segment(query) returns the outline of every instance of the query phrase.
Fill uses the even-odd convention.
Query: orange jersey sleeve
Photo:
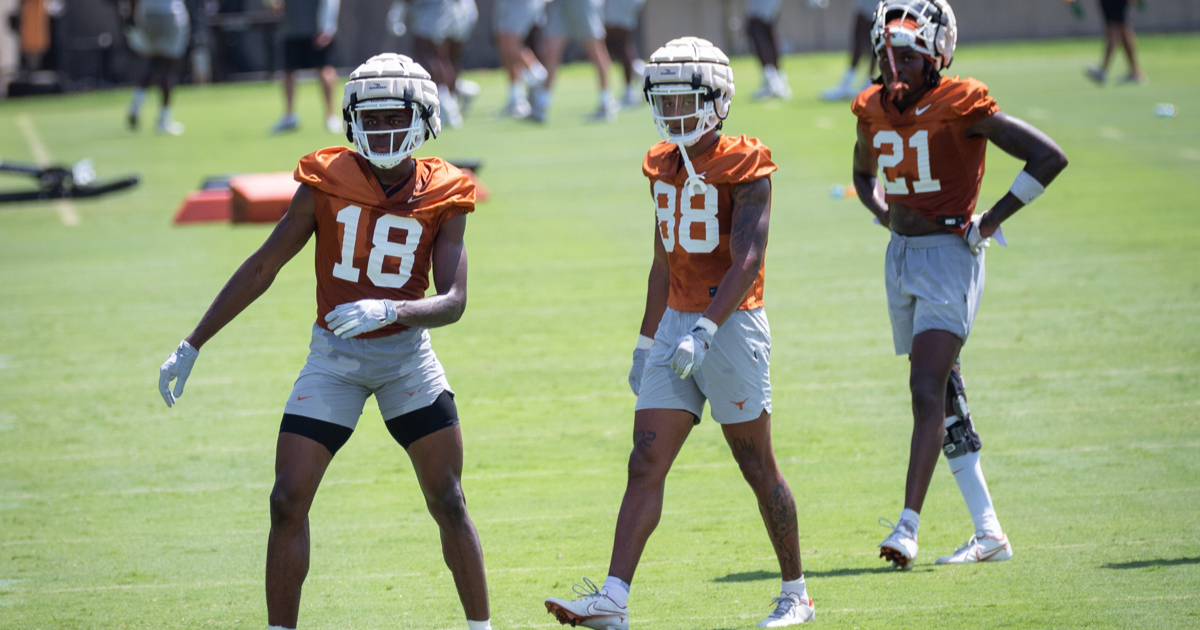
[[[680,311],[701,313],[708,307],[721,281],[732,265],[729,241],[732,222],[732,189],[737,185],[770,176],[776,169],[767,147],[754,138],[721,136],[715,145],[692,162],[696,172],[703,175],[708,188],[703,195],[687,196],[683,189],[688,175],[676,145],[662,141],[651,148],[643,163],[643,173],[650,179],[659,235],[666,250],[670,275],[668,306]],[[765,269],[761,270],[738,309],[753,309],[763,306],[763,288]]]
[[[325,316],[338,305],[363,299],[415,300],[424,297],[428,289],[433,247],[439,228],[449,217],[474,211],[475,189],[467,175],[439,158],[416,158],[414,174],[390,190],[384,190],[362,156],[345,147],[330,147],[301,158],[294,179],[309,186],[316,200],[316,233],[317,323],[328,329]],[[382,337],[403,331],[407,326],[394,324],[363,334],[360,338]]]
[[[998,105],[988,94],[986,85],[973,79],[945,78],[917,103],[901,113],[886,98],[881,86],[872,86],[858,95],[851,107],[882,171],[886,202],[904,204],[951,232],[961,234],[974,212],[984,172],[987,140],[984,136],[967,137],[966,133],[975,123],[999,111]]]

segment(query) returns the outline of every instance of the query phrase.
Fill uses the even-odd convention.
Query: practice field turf
[[[973,411],[984,442],[983,466],[1016,557],[1004,564],[934,568],[933,561],[971,536],[972,524],[943,462],[924,509],[916,569],[895,573],[876,557],[876,547],[901,508],[910,425],[906,360],[893,356],[881,274],[887,234],[854,199],[831,199],[830,186],[849,183],[855,120],[844,103],[821,103],[814,95],[841,76],[844,54],[790,57],[785,65],[797,96],[792,102],[751,103],[759,72],[750,58],[735,60],[739,92],[725,131],[762,137],[778,159],[765,293],[773,330],[774,446],[799,504],[803,563],[821,628],[1180,628],[1200,626],[1200,88],[1200,36],[1145,36],[1140,41],[1150,85],[1095,87],[1081,72],[1100,52],[1099,40],[963,46],[952,70],[987,82],[1004,110],[1037,125],[1061,143],[1072,163],[1043,197],[1004,226],[1011,247],[992,246],[984,307],[962,358]],[[55,162],[92,158],[101,177],[140,172],[144,182],[132,192],[73,204],[80,225],[67,228],[52,203],[0,206],[0,629],[264,627],[262,583],[274,446],[282,405],[304,360],[314,310],[311,245],[284,270],[268,293],[203,349],[179,406],[168,411],[156,392],[158,367],[195,323],[228,276],[267,235],[268,226],[170,226],[178,202],[208,174],[290,170],[300,155],[338,140],[322,130],[317,88],[309,81],[298,92],[302,131],[279,138],[265,134],[281,108],[277,84],[245,84],[180,89],[175,112],[188,131],[177,139],[123,128],[128,90],[0,103],[0,158],[33,160],[28,128]],[[421,151],[451,158],[482,157],[491,198],[469,219],[470,301],[462,322],[432,334],[458,396],[466,447],[465,491],[484,543],[495,628],[557,628],[541,604],[546,596],[567,597],[582,576],[603,580],[624,481],[634,400],[624,383],[642,309],[654,221],[639,160],[657,136],[644,107],[609,125],[582,124],[595,96],[590,69],[575,65],[564,77],[548,126],[495,119],[504,92],[497,72],[473,75],[485,88],[461,131],[448,131]],[[359,430],[332,464],[312,512],[313,556],[301,610],[301,628],[462,629],[462,613],[407,459],[369,402]],[[643,630],[747,630],[768,613],[780,575],[755,505],[715,425],[706,419],[693,433],[668,481],[665,513],[633,584],[631,624]],[[980,204],[985,208],[1008,188],[1020,164],[993,148]],[[1176,104],[1178,118],[1154,117],[1159,102]]]

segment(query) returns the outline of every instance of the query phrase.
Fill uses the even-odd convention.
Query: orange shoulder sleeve
[[[880,109],[877,96],[881,93],[882,86],[876,85],[872,86],[860,92],[851,104],[851,108],[852,112],[861,118],[876,112]]]
[[[470,178],[458,168],[440,158],[428,158],[430,167],[429,180],[426,190],[432,205],[451,210],[452,214],[462,214],[474,211],[476,198],[476,187]]]
[[[767,177],[778,168],[772,160],[770,149],[758,139],[741,136],[730,140],[728,146],[723,149],[722,155],[707,166],[705,170],[716,175],[712,183],[742,183]]]
[[[644,159],[642,169],[645,176],[652,179],[667,180],[674,176],[677,166],[677,158],[674,158],[675,145],[666,142],[661,140],[650,148]]]
[[[994,114],[999,111],[999,107],[995,100],[989,95],[987,86],[983,83],[972,78],[968,78],[957,82],[957,86],[951,96],[951,107],[955,113],[963,118],[968,119],[971,124]]]
[[[316,151],[301,158],[294,172],[294,179],[299,182],[321,190],[331,190],[340,181],[345,182],[353,180],[353,176],[358,173],[358,166],[354,163],[352,155],[346,155],[350,148],[342,146],[335,146]]]

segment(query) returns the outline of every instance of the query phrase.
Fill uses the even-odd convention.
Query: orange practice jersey
[[[754,138],[721,136],[715,145],[691,162],[697,174],[703,174],[707,187],[706,193],[685,198],[684,183],[688,176],[677,145],[661,141],[650,148],[643,164],[643,172],[651,181],[660,237],[666,251],[670,276],[668,306],[679,311],[702,313],[710,303],[723,277],[732,265],[729,241],[732,221],[732,189],[736,185],[769,176],[776,168],[770,157],[770,149]],[[764,268],[760,272],[738,309],[753,309],[763,306]]]
[[[463,172],[439,158],[415,158],[415,172],[403,185],[386,194],[365,159],[348,147],[329,147],[301,158],[294,175],[297,181],[310,187],[316,201],[316,234],[317,322],[328,330],[325,316],[338,305],[363,299],[415,300],[424,297],[428,287],[433,245],[439,228],[449,217],[474,211],[475,187]],[[394,323],[363,335],[358,338],[380,337],[398,333],[408,327]]]
[[[984,136],[967,137],[966,132],[974,124],[999,111],[998,105],[988,94],[986,85],[973,79],[956,77],[943,79],[916,104],[899,113],[881,86],[875,85],[860,93],[851,106],[872,152],[882,167],[886,202],[906,205],[951,232],[961,235],[974,212],[984,171],[987,140]]]

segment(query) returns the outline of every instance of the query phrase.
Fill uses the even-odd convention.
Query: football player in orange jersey
[[[626,491],[618,515],[608,577],[600,588],[585,578],[575,601],[549,597],[544,604],[562,623],[604,630],[627,630],[629,586],[643,551],[661,516],[666,475],[708,401],[747,483],[753,488],[782,572],[781,592],[760,627],[784,627],[812,620],[815,612],[802,575],[795,500],[776,462],[771,443],[770,332],[763,306],[763,262],[769,226],[772,172],[776,170],[768,148],[752,137],[730,138],[719,133],[734,94],[733,74],[727,56],[705,39],[686,37],[670,41],[652,55],[645,69],[644,90],[663,141],[652,146],[643,163],[657,217],[645,311],[628,381],[637,398]]]
[[[896,354],[909,356],[914,423],[903,511],[880,549],[880,556],[905,569],[916,559],[919,516],[937,461],[939,446],[946,456],[973,520],[976,534],[954,553],[936,560],[939,564],[1007,560],[1013,549],[1001,529],[979,463],[980,441],[969,412],[957,357],[972,328],[984,285],[984,250],[993,234],[1003,244],[1000,224],[1034,200],[1068,163],[1064,153],[1049,137],[1025,122],[1002,113],[981,81],[940,76],[952,61],[957,34],[954,14],[945,0],[884,0],[876,10],[871,39],[882,71],[880,82],[858,95],[851,108],[858,117],[858,137],[854,153],[853,178],[863,204],[892,232],[884,271]],[[1026,164],[1008,193],[983,214],[975,214],[988,140]],[[877,189],[877,175],[882,167],[882,195]]]
[[[321,479],[337,450],[349,439],[368,397],[374,394],[387,428],[411,459],[428,508],[440,530],[443,555],[452,574],[471,630],[490,629],[487,588],[480,542],[466,509],[460,481],[463,463],[462,440],[452,390],[430,344],[428,328],[452,324],[462,316],[466,301],[467,261],[463,240],[467,213],[474,210],[475,188],[465,174],[439,158],[411,158],[411,153],[440,130],[438,89],[426,71],[408,57],[389,53],[372,57],[349,76],[343,106],[346,132],[357,151],[339,145],[302,157],[294,176],[300,184],[288,210],[263,245],[232,276],[194,330],[160,368],[160,392],[169,407],[179,398],[201,347],[269,287],[280,268],[316,236],[317,316],[308,358],[285,405],[276,451],[275,483],[270,495],[271,527],[267,553],[266,588],[269,628],[296,628],[302,587],[309,565],[308,513]],[[436,294],[426,297],[431,268]]]

